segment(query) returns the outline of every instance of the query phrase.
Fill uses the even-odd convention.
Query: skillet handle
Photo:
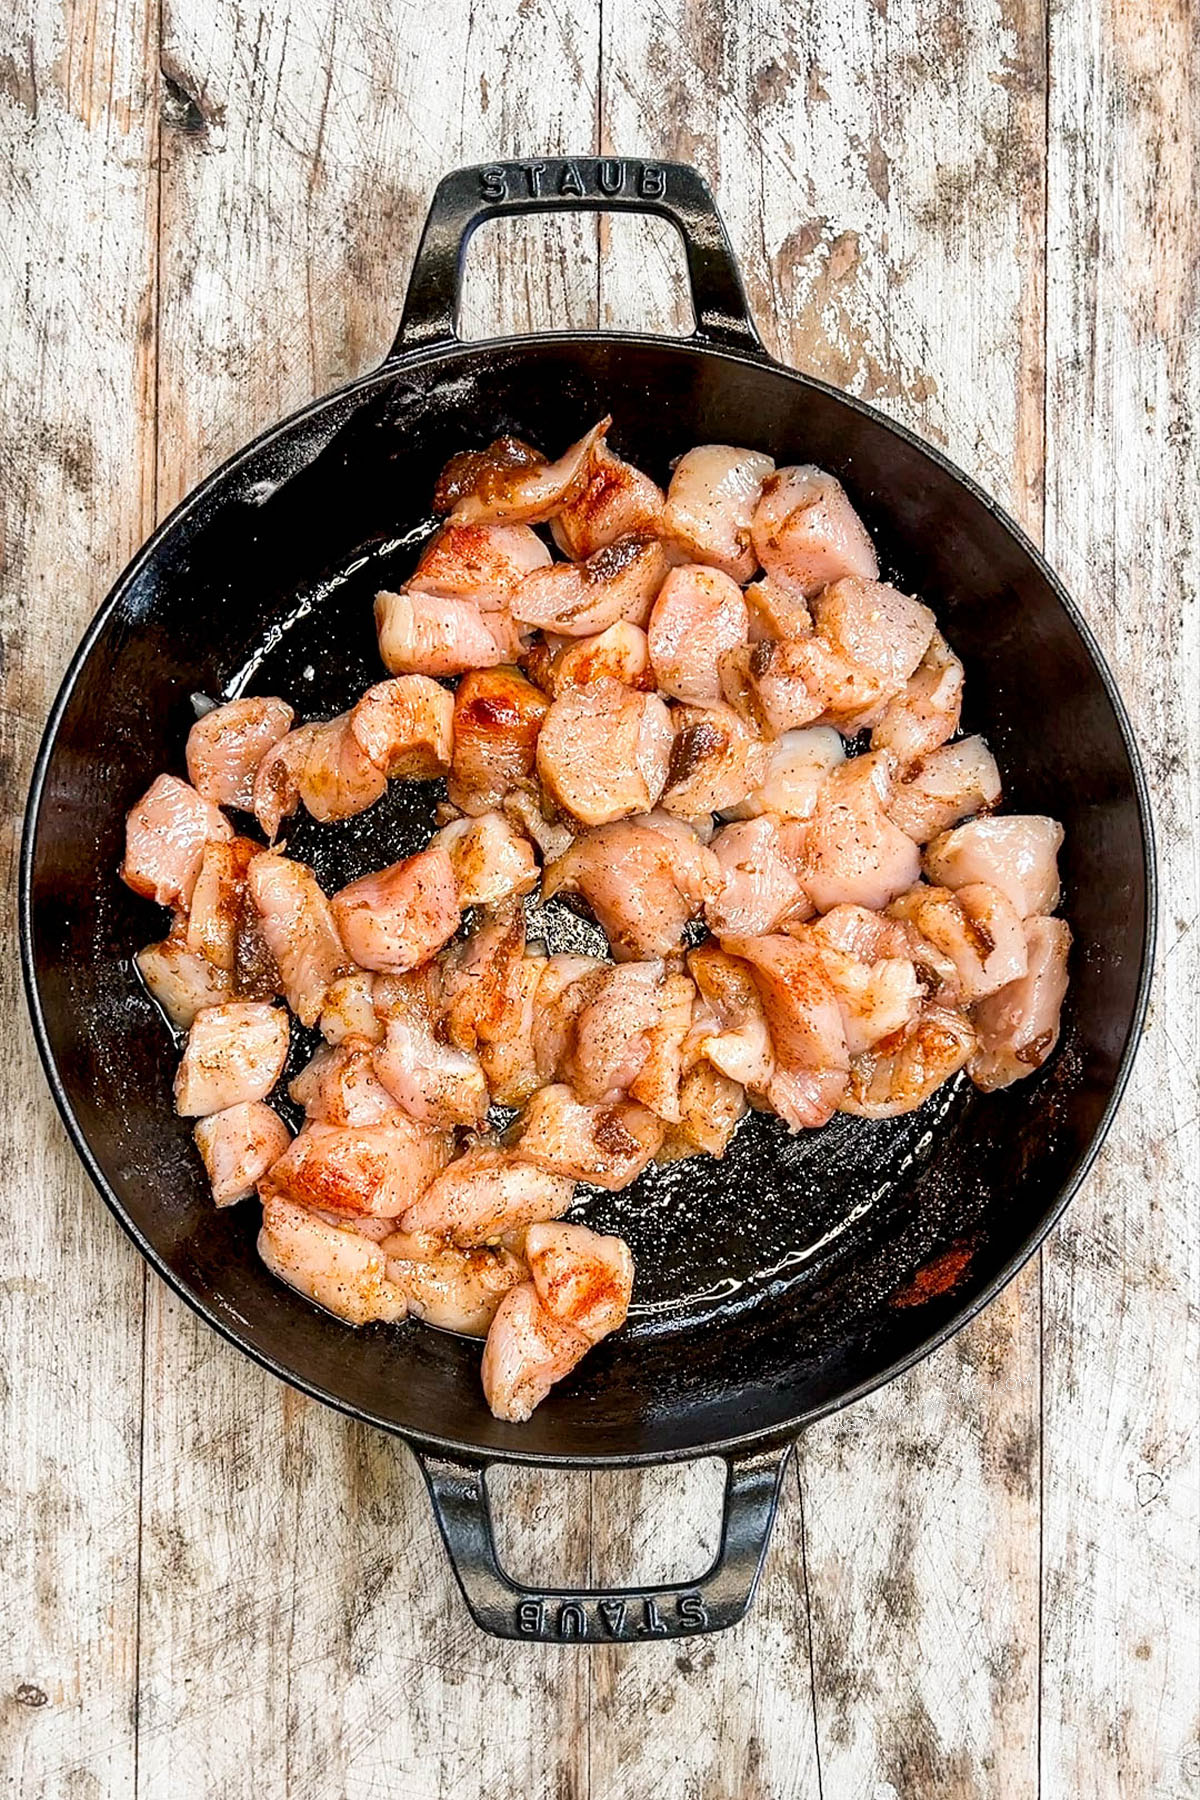
[[[665,217],[676,226],[684,243],[696,325],[694,340],[765,354],[751,318],[736,261],[709,186],[696,170],[682,164],[619,158],[578,157],[477,165],[446,174],[435,191],[413,267],[399,330],[387,363],[414,349],[456,340],[463,259],[471,235],[486,219],[544,211],[621,211]]]
[[[725,1629],[740,1620],[750,1607],[763,1563],[792,1444],[780,1448],[727,1458],[720,1541],[712,1567],[696,1581],[617,1589],[535,1589],[513,1580],[499,1564],[486,1485],[487,1463],[470,1463],[417,1451],[441,1533],[469,1611],[482,1630],[498,1638],[559,1643],[633,1642],[693,1636]]]

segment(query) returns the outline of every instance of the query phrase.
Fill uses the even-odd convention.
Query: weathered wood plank
[[[6,656],[0,714],[5,944],[0,1005],[6,1024],[6,1099],[0,1115],[0,1336],[5,1426],[0,1438],[0,1537],[5,1577],[0,1592],[0,1770],[13,1794],[133,1794],[143,1267],[87,1181],[55,1117],[35,1056],[12,935],[20,819],[37,739],[70,652],[106,588],[150,526],[153,497],[154,115],[150,97],[157,9],[138,0],[80,3],[7,20],[0,54],[0,202],[6,219],[0,263],[0,312],[6,328],[0,387],[4,474],[2,603]]]
[[[1044,44],[1039,5],[868,5],[784,9],[768,2],[724,12],[663,3],[648,9],[607,0],[602,124],[604,148],[672,154],[696,162],[713,178],[764,339],[778,354],[876,403],[944,447],[1038,530],[1041,444],[1041,180]],[[1037,1616],[1038,1293],[1030,1276],[948,1351],[870,1402],[808,1434],[802,1458],[821,1784],[835,1795],[1030,1793],[1036,1780]],[[799,1670],[767,1653],[755,1681],[794,1684],[790,1775],[755,1773],[745,1792],[811,1792]],[[602,263],[602,307],[624,321],[645,291],[642,268]]]
[[[1197,82],[1200,56],[1194,8],[1072,0],[1052,11],[1049,174],[1047,546],[1108,652],[1141,741],[1155,805],[1163,895],[1156,990],[1131,1089],[1099,1166],[1045,1254],[1045,1455],[1042,1788],[1047,1800],[1192,1795],[1200,1772],[1196,1709],[1200,1688],[1200,1257],[1196,1202],[1200,1101],[1193,1047],[1197,1036],[1197,820],[1200,810],[1196,717],[1200,664],[1196,603],[1200,563],[1192,518],[1198,479],[1196,397],[1200,390]]]
[[[404,1794],[468,1800],[510,1790],[535,1796],[586,1792],[586,1660],[494,1646],[469,1623],[437,1537],[422,1484],[407,1451],[281,1388],[216,1339],[156,1285],[149,1310],[143,1620],[141,1793],[149,1800],[180,1792],[243,1796],[249,1769],[259,1791],[283,1796]],[[590,144],[596,50],[594,9],[578,7],[569,26],[539,0],[513,22],[456,9],[252,5],[211,10],[167,0],[163,56],[183,123],[167,134],[163,175],[160,477],[164,500],[176,498],[246,435],[384,353],[396,326],[407,269],[435,180],[455,163],[578,146],[580,116]],[[466,328],[491,331],[595,317],[594,225],[577,221],[523,261],[520,281],[485,236],[472,257]],[[584,1508],[567,1531],[567,1551],[578,1556],[588,1527]]]

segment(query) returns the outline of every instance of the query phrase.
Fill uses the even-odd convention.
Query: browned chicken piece
[[[574,1180],[538,1167],[516,1150],[492,1143],[481,1143],[459,1155],[405,1211],[402,1222],[405,1232],[433,1232],[463,1248],[498,1240],[504,1233],[540,1220],[557,1219],[570,1207],[574,1192]]]
[[[663,965],[660,961],[622,963],[606,969],[575,1020],[574,1039],[567,1078],[579,1099],[589,1104],[614,1103],[627,1093],[644,1066],[650,1050],[651,1035],[660,1018]]]
[[[817,946],[778,934],[760,937],[724,939],[723,949],[749,963],[764,1006],[777,1068],[767,1089],[768,1104],[795,1130],[819,1125],[832,1115],[845,1087],[845,1077],[850,1061],[841,1009]]]
[[[634,535],[651,536],[660,534],[664,504],[663,493],[647,475],[615,455],[601,439],[593,446],[587,483],[553,518],[551,531],[560,550],[572,560],[583,560],[616,540]]]
[[[930,1004],[896,1047],[887,1042],[852,1060],[849,1087],[837,1110],[869,1118],[886,1118],[914,1110],[967,1062],[975,1046],[975,1034],[969,1022],[956,1012]]]
[[[655,601],[648,626],[649,652],[660,691],[692,706],[715,706],[722,700],[718,659],[748,642],[749,617],[740,587],[720,569],[691,564],[670,570]]]
[[[261,851],[261,845],[244,836],[226,840],[211,840],[205,846],[200,869],[193,892],[184,938],[188,950],[204,957],[234,980],[237,968],[237,952],[246,898],[246,881],[249,864]]]
[[[679,460],[671,479],[662,529],[689,562],[712,565],[740,584],[749,580],[759,563],[751,541],[751,524],[763,490],[763,484],[776,468],[772,458],[757,452],[725,445],[703,445],[690,450]]]
[[[539,628],[562,636],[583,637],[597,634],[623,619],[644,628],[669,567],[665,552],[658,538],[636,535],[619,539],[597,550],[583,562],[558,562],[530,574],[512,598],[513,618],[527,629]]]
[[[1013,815],[976,818],[936,837],[925,851],[925,870],[929,880],[956,890],[968,884],[984,883],[1002,890],[1024,918],[1034,913],[1050,914],[1058,904],[1060,888],[1056,856],[1065,836],[1061,824],[1045,815]]]
[[[748,1111],[743,1087],[723,1074],[707,1060],[696,1060],[683,1075],[679,1090],[679,1121],[669,1129],[660,1160],[677,1160],[696,1154],[707,1154],[722,1159],[738,1124]]]
[[[514,661],[521,649],[521,633],[507,609],[494,609],[485,613],[473,601],[436,596],[411,588],[399,593],[383,590],[376,596],[375,615],[381,659],[391,673],[446,677]]]
[[[763,569],[770,576],[798,587],[807,595],[813,595],[845,575],[875,580],[879,570],[872,541],[838,480],[827,472],[810,465],[782,468],[766,479],[751,524],[752,547]]]
[[[229,841],[235,833],[223,814],[191,786],[171,775],[160,775],[126,817],[126,851],[120,872],[122,880],[137,893],[164,905],[189,907],[208,841]]]
[[[317,1122],[307,1124],[258,1185],[264,1202],[276,1196],[337,1215],[363,1215],[386,1219],[398,1218],[434,1180],[452,1156],[454,1134],[417,1123],[398,1107],[382,1121],[346,1127]]]
[[[464,451],[451,458],[439,479],[434,494],[434,510],[449,513],[454,523],[471,524],[486,523],[533,524],[552,519],[583,492],[592,474],[593,459],[612,421],[606,416],[552,464],[519,440],[502,436],[482,451]]]
[[[818,793],[826,778],[845,758],[844,744],[840,734],[832,727],[814,726],[805,729],[790,731],[771,743],[766,779],[736,807],[725,809],[725,817],[746,820],[766,813],[784,821],[809,818],[815,808]]]
[[[258,914],[265,943],[276,966],[287,1003],[306,1026],[314,1025],[319,1017],[332,982],[350,971],[353,960],[347,953],[338,934],[331,908],[311,869],[276,852],[266,852],[252,859],[247,875],[249,897]]]
[[[688,954],[688,969],[702,1002],[694,1008],[687,1046],[730,1080],[758,1095],[765,1095],[775,1069],[775,1057],[764,1003],[750,966],[709,939]]]
[[[454,696],[437,682],[424,674],[398,676],[375,685],[366,692],[349,713],[350,732],[372,763],[389,779],[434,779],[450,769],[453,741]]]
[[[677,706],[673,710],[674,735],[669,758],[666,790],[662,796],[662,806],[670,815],[689,820],[737,806],[763,784],[770,766],[771,749],[730,706],[719,704],[709,707]]]
[[[871,735],[871,749],[891,749],[902,766],[926,755],[954,736],[959,727],[964,674],[961,662],[950,650],[940,632],[935,630],[922,660],[908,680],[903,691],[888,702]]]
[[[253,1195],[257,1182],[288,1147],[292,1135],[278,1114],[262,1102],[244,1102],[200,1119],[192,1132],[211,1184],[214,1203],[221,1208]]]
[[[912,925],[924,940],[955,966],[955,989],[964,1002],[979,1000],[1023,975],[1026,968],[1025,936],[1020,916],[1003,891],[985,884],[970,884],[957,891],[920,884],[891,903],[887,915]]]
[[[1025,974],[981,1001],[973,1014],[978,1043],[968,1065],[971,1078],[982,1091],[992,1092],[1028,1075],[1045,1062],[1058,1042],[1061,1008],[1068,984],[1067,964],[1072,935],[1064,920],[1034,915],[1024,921],[1027,961]]]
[[[232,1000],[233,992],[230,977],[203,956],[188,950],[182,934],[174,931],[167,938],[140,951],[135,960],[140,974],[152,996],[177,1030],[186,1032],[200,1010]]]
[[[286,1284],[346,1322],[358,1326],[375,1321],[395,1322],[404,1319],[409,1308],[405,1293],[386,1278],[386,1259],[378,1245],[345,1223],[335,1223],[280,1195],[265,1193],[263,1209],[263,1225],[258,1240],[258,1253],[268,1269]]]
[[[504,1296],[489,1330],[481,1364],[481,1378],[485,1398],[495,1417],[514,1423],[525,1423],[555,1383],[565,1377],[591,1348],[590,1341],[575,1329],[558,1321],[540,1302],[533,1281],[523,1281]]]
[[[529,1276],[525,1263],[502,1246],[476,1247],[464,1251],[428,1234],[393,1232],[381,1240],[388,1281],[406,1295],[409,1314],[436,1328],[484,1338],[505,1295]]]
[[[516,670],[508,667],[469,673],[461,682],[453,701],[453,753],[448,791],[451,803],[473,816],[493,810],[510,794],[532,780],[535,771],[537,742],[549,705],[543,693]]]
[[[652,810],[662,792],[672,751],[672,721],[665,703],[656,695],[642,694],[606,677],[581,688],[570,688],[551,704],[537,743],[537,769],[543,785],[553,802],[582,824],[596,826]]]
[[[621,620],[594,636],[577,639],[554,637],[539,640],[522,656],[522,666],[544,692],[554,697],[571,687],[583,686],[602,678],[610,678],[642,691],[652,691],[656,684],[646,634],[640,627]]]
[[[879,909],[914,885],[920,870],[920,853],[910,838],[893,823],[886,810],[894,791],[895,767],[889,752],[873,752],[851,759],[835,768],[820,788],[808,831],[800,879],[817,910],[823,912],[843,902]]]
[[[663,1143],[664,1126],[649,1110],[626,1100],[612,1105],[584,1105],[564,1083],[541,1087],[531,1098],[524,1114],[516,1147],[522,1157],[553,1173],[615,1191],[630,1185],[645,1169]]]
[[[579,1015],[605,979],[613,965],[597,958],[560,953],[548,957],[541,971],[535,1001],[532,1041],[538,1085],[567,1078]]]
[[[615,1235],[600,1235],[580,1223],[547,1222],[531,1225],[525,1237],[525,1256],[541,1306],[561,1323],[577,1331],[593,1345],[622,1326],[627,1316],[634,1275],[633,1257],[624,1241]]]
[[[565,854],[545,870],[542,895],[547,900],[560,891],[580,893],[605,932],[617,961],[667,957],[679,947],[686,924],[720,888],[719,864],[688,826],[661,814],[620,822],[582,834]]]
[[[443,526],[424,548],[409,586],[431,596],[470,601],[484,613],[507,609],[516,590],[527,574],[550,563],[551,555],[543,540],[527,525],[450,523]]]
[[[401,973],[425,962],[456,933],[460,920],[459,891],[449,853],[441,847],[431,848],[354,881],[332,897],[331,906],[338,933],[351,959],[360,967],[384,973]]]
[[[915,843],[922,844],[971,815],[994,808],[1001,800],[1001,779],[995,760],[982,738],[975,736],[941,746],[923,755],[901,771],[888,811],[893,820]]]
[[[681,1093],[685,1065],[684,1046],[691,1027],[696,990],[689,977],[681,973],[667,973],[659,987],[657,1020],[646,1032],[646,1054],[636,1075],[627,1087],[630,1097],[645,1106],[667,1125],[678,1125],[682,1122]]]
[[[263,758],[290,729],[294,715],[291,707],[281,699],[244,697],[216,707],[198,719],[189,732],[186,754],[189,777],[196,790],[214,805],[251,809],[255,774]]]
[[[265,1003],[225,1003],[198,1011],[190,1029],[174,1085],[176,1111],[183,1116],[202,1117],[239,1104],[264,1100],[281,1075],[289,1047],[289,1024],[285,1011]]]
[[[705,915],[710,928],[717,935],[756,935],[775,931],[788,916],[810,914],[812,909],[793,866],[785,854],[778,821],[766,814],[727,825],[717,831],[710,844],[722,871],[722,891],[706,904]]]
[[[474,817],[458,819],[443,827],[432,839],[430,847],[440,847],[448,853],[458,885],[460,908],[479,906],[494,908],[535,889],[540,874],[530,843],[501,812],[487,812]]]

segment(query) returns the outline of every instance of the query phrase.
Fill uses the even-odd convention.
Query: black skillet
[[[21,915],[24,968],[38,1041],[57,1104],[91,1177],[144,1256],[186,1301],[244,1352],[309,1394],[406,1439],[420,1460],[466,1602],[480,1626],[500,1636],[566,1640],[680,1635],[727,1627],[749,1607],[791,1444],[804,1424],[877,1387],[943,1342],[1010,1281],[1052,1225],[1091,1164],[1124,1086],[1143,1016],[1152,952],[1154,875],[1148,802],[1126,714],[1088,629],[1053,574],[1009,518],[942,457],[865,405],[767,358],[750,319],[733,256],[706,184],[686,166],[582,158],[463,169],[439,184],[416,260],[398,336],[383,366],[266,432],[192,493],[138,555],[101,609],[67,673],[36,763],[23,850]],[[989,1098],[958,1082],[911,1117],[880,1124],[839,1117],[824,1130],[791,1138],[776,1119],[753,1114],[722,1163],[702,1158],[650,1173],[626,1194],[585,1198],[585,1217],[630,1239],[638,1265],[635,1315],[520,1427],[492,1419],[480,1394],[477,1344],[412,1323],[353,1332],[271,1279],[253,1252],[257,1205],[216,1212],[170,1090],[176,1047],[132,971],[132,953],[163,930],[162,915],[116,880],[125,811],[160,769],[180,771],[194,694],[281,693],[306,717],[335,713],[381,674],[372,625],[373,592],[407,574],[425,532],[434,477],[451,452],[511,431],[555,455],[607,411],[615,449],[665,483],[673,458],[696,443],[730,441],[835,470],[866,520],[892,577],[927,600],[967,668],[968,728],[985,732],[1004,773],[1008,808],[1052,813],[1065,823],[1064,908],[1075,938],[1061,1047],[1040,1074]],[[570,1466],[645,1464],[711,1454],[728,1466],[720,1549],[711,1571],[693,1583],[626,1591],[536,1592],[509,1580],[496,1559],[484,1475],[496,1459]],[[671,219],[684,239],[697,329],[684,341],[609,332],[463,344],[454,333],[462,252],[473,229],[491,217],[560,208],[649,212]],[[423,843],[437,789],[396,784],[376,807],[339,827],[300,824],[288,840],[330,889]]]

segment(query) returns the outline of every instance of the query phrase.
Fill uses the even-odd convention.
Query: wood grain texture
[[[532,0],[492,7],[172,0],[35,0],[35,30],[0,47],[4,446],[4,879],[11,892],[19,809],[38,731],[71,647],[110,579],[160,514],[245,437],[384,354],[433,182],[461,161],[592,149],[693,160],[713,181],[769,347],[879,405],[947,450],[1041,535],[1106,645],[1147,748],[1164,856],[1164,958],[1134,1093],[1105,1156],[1046,1253],[981,1319],[919,1370],[804,1439],[753,1615],[719,1639],[578,1654],[485,1641],[467,1621],[408,1452],[282,1388],[202,1327],[155,1281],[146,1286],[136,1256],[85,1184],[35,1073],[26,1023],[0,1125],[0,1363],[8,1382],[0,1458],[1,1773],[13,1793],[166,1799],[339,1797],[756,1800],[1186,1799],[1199,1789],[1197,1162],[1197,690],[1194,401],[1198,388],[1196,24],[1183,1],[1033,0],[702,1]],[[479,234],[469,263],[464,332],[613,324],[684,331],[689,318],[677,244],[661,223],[581,218],[513,221]],[[719,1472],[701,1466],[618,1476],[507,1473],[496,1482],[506,1560],[541,1580],[658,1578],[698,1570],[714,1546]],[[0,1004],[20,1013],[10,954]]]

